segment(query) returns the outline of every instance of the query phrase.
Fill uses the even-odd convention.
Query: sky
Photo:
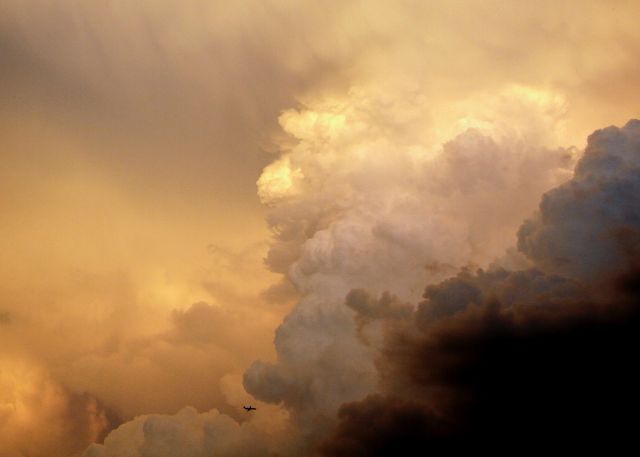
[[[496,404],[509,416],[508,389],[483,389],[459,373],[469,368],[488,375],[481,381],[495,387],[508,372],[489,369],[514,363],[504,346],[522,348],[516,385],[539,381],[539,400],[555,405],[563,396],[536,373],[562,370],[562,347],[577,366],[565,379],[579,383],[594,370],[629,379],[622,356],[590,359],[570,345],[607,339],[597,354],[618,353],[634,338],[640,177],[640,107],[640,1],[412,1],[0,0],[0,449],[0,457],[327,456],[387,455],[393,442],[438,446],[491,435],[491,427],[505,427],[499,418],[474,423]],[[442,354],[457,341],[488,348],[486,359],[471,350]],[[548,419],[534,401],[522,403],[534,418]],[[604,417],[619,413],[596,403]],[[248,414],[241,407],[250,403],[259,409]],[[371,422],[380,433],[369,436]]]

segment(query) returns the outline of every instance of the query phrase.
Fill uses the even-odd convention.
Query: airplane
[[[243,408],[247,411],[256,410],[256,408],[250,405],[251,406],[243,406]]]

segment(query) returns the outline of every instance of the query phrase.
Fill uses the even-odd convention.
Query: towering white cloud
[[[469,112],[465,122],[477,125],[479,129],[467,129],[442,145],[429,142],[424,98],[354,89],[345,99],[325,100],[301,110],[286,111],[279,121],[292,140],[279,159],[266,168],[258,183],[260,197],[270,208],[268,220],[276,236],[266,263],[275,271],[284,272],[303,298],[276,332],[277,364],[255,362],[245,375],[245,389],[263,401],[283,404],[300,424],[317,432],[321,423],[331,422],[339,405],[376,389],[376,378],[371,351],[356,335],[352,312],[344,305],[345,296],[352,288],[364,288],[377,294],[390,289],[402,300],[417,300],[426,284],[442,279],[466,264],[486,264],[515,242],[513,234],[521,220],[532,211],[541,193],[565,179],[573,159],[572,150],[546,148],[538,133],[542,123],[551,131],[556,103],[529,97],[532,91],[506,91],[500,94],[513,105],[525,108],[526,117],[511,120],[512,130],[503,128],[509,123],[495,114],[491,121],[473,121],[475,113]]]
[[[381,94],[367,89],[352,89],[345,97],[319,100],[302,109],[285,111],[279,121],[287,137],[280,143],[281,155],[267,167],[258,182],[258,193],[269,210],[267,218],[275,237],[265,262],[273,271],[285,274],[302,298],[276,331],[276,363],[256,361],[244,375],[244,387],[259,401],[277,404],[290,413],[290,434],[274,448],[286,455],[304,455],[333,425],[337,409],[345,402],[361,398],[377,389],[377,375],[373,362],[373,351],[358,335],[353,311],[345,305],[345,297],[352,288],[363,288],[375,294],[390,289],[401,301],[415,301],[421,296],[424,285],[446,278],[460,267],[471,264],[486,265],[516,241],[513,235],[520,221],[534,209],[540,194],[568,177],[574,151],[547,147],[537,133],[545,122],[551,132],[558,114],[550,104],[509,90],[500,93],[528,115],[512,120],[513,129],[505,129],[507,120],[497,116],[487,118],[470,109],[456,136],[446,142],[433,144],[423,96],[407,97],[405,92]],[[103,447],[95,446],[90,452],[110,456],[126,443],[141,450],[141,441],[128,425],[113,432]],[[165,420],[196,424],[180,415]],[[229,428],[224,432],[235,436],[243,429]],[[157,439],[152,435],[145,435],[146,447]]]

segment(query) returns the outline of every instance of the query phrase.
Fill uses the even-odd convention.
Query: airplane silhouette
[[[247,411],[256,410],[256,408],[250,405],[251,406],[243,406],[243,408]]]

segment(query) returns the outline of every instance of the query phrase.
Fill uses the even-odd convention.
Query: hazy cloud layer
[[[57,455],[64,456],[79,455],[91,443],[102,439],[112,427],[118,425],[118,419],[107,411],[97,399],[87,394],[78,394],[71,392],[54,380],[46,370],[34,363],[2,357],[0,363],[0,442],[2,446],[0,453],[3,457],[18,457],[34,455]]]

